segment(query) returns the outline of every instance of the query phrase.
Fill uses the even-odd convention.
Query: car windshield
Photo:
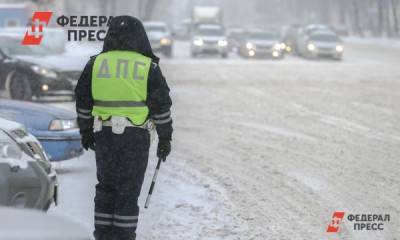
[[[0,46],[2,51],[6,54],[12,56],[18,55],[37,56],[49,55],[54,54],[52,50],[48,48],[44,47],[40,45],[24,45],[20,44],[20,41],[16,38],[0,38]]]
[[[146,25],[145,27],[146,31],[151,32],[166,32],[167,30],[165,26],[159,25]]]
[[[250,33],[249,38],[252,39],[269,40],[275,40],[279,38],[279,34],[272,32],[253,32],[255,33]]]
[[[316,41],[329,42],[333,42],[338,41],[338,37],[336,35],[330,34],[314,34],[316,35],[312,35],[311,38],[312,40]]]
[[[222,28],[198,28],[196,32],[197,35],[210,36],[220,36],[224,35],[224,32]]]

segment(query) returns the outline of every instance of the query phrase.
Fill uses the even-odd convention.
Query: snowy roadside
[[[137,236],[141,239],[189,239],[236,239],[233,233],[247,226],[232,216],[229,210],[230,203],[223,190],[216,183],[212,183],[197,171],[191,169],[186,165],[175,162],[176,157],[172,155],[162,167],[149,209],[145,210],[143,206],[155,167],[156,160],[151,158],[139,202],[141,206],[141,213]],[[95,167],[94,154],[90,151],[80,158],[60,163],[53,164],[58,173],[60,186],[59,205],[50,209],[48,213],[65,217],[83,225],[89,232],[93,232],[93,201],[96,181],[95,176]],[[152,149],[153,154],[156,149]]]
[[[344,38],[344,41],[347,43],[358,44],[367,45],[371,45],[384,47],[393,48],[400,48],[400,39],[379,38],[363,38],[357,37],[351,36],[353,37],[348,37]]]

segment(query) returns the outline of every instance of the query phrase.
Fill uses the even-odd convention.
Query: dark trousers
[[[110,127],[103,127],[102,131],[95,133],[96,147],[96,159],[98,184],[96,185],[95,208],[95,231],[94,233],[96,240],[133,240],[137,237],[135,233],[137,225],[139,212],[138,201],[148,161],[150,138],[148,131],[140,128],[126,127],[124,134],[113,134]]]

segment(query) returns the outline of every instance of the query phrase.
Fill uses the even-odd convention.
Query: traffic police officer
[[[171,101],[168,86],[158,64],[159,59],[153,53],[147,36],[142,23],[136,18],[128,16],[117,16],[111,22],[104,42],[103,51],[89,60],[79,80],[75,91],[78,122],[82,138],[82,145],[86,150],[90,149],[95,150],[98,182],[96,186],[95,207],[95,240],[133,240],[137,237],[135,233],[138,220],[139,208],[137,203],[144,177],[148,159],[150,141],[149,126],[154,124],[159,138],[157,153],[157,157],[165,159],[171,150],[172,120],[170,114]]]

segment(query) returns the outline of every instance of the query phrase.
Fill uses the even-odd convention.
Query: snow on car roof
[[[0,118],[0,129],[2,129],[8,132],[14,130],[19,129],[17,128],[22,128],[23,126],[19,123],[7,120],[3,118]]]
[[[29,5],[26,4],[22,4],[24,3],[20,4],[16,3],[17,4],[4,3],[0,3],[0,8],[7,8],[5,9],[14,8],[25,8]]]

